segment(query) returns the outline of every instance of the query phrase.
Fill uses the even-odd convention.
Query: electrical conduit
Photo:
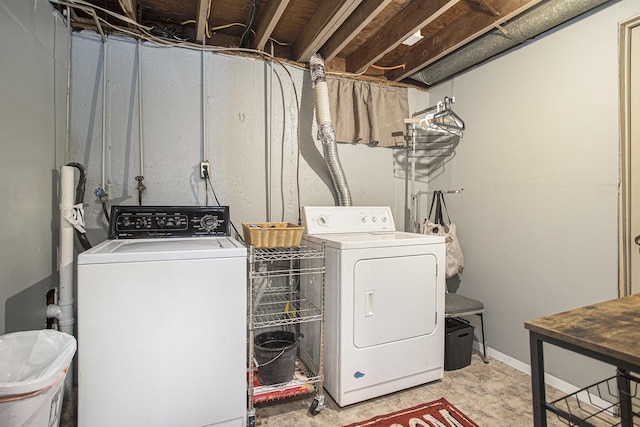
[[[103,43],[103,61],[102,63],[103,67],[102,84],[102,133],[101,137],[102,145],[101,170],[101,189],[106,191],[105,174],[106,176],[106,131],[107,87],[107,62],[108,58],[107,49],[107,43],[106,39]]]
[[[318,54],[314,54],[310,60],[310,67],[315,99],[316,120],[318,124],[318,138],[321,142],[323,147],[323,155],[331,177],[338,199],[338,206],[352,206],[351,197],[344,172],[338,156],[336,139],[334,130],[332,125],[329,107],[329,100],[324,61]]]
[[[137,42],[137,61],[138,59],[137,74],[138,115],[139,123],[139,152],[140,174],[135,178],[137,182],[136,188],[138,191],[138,202],[141,207],[142,205],[142,193],[146,188],[144,181],[144,147],[143,124],[142,95],[142,86],[141,69],[142,65],[141,50],[142,45],[140,39]]]

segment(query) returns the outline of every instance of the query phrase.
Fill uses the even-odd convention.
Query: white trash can
[[[0,427],[17,426],[50,427],[59,427],[63,398],[64,382],[68,369],[77,347],[75,338],[68,334],[53,330],[38,330],[12,333],[0,336]]]

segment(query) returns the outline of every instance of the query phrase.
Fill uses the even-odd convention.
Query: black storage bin
[[[471,361],[473,341],[474,333],[473,335],[474,327],[467,321],[460,318],[446,318],[445,345],[445,359],[444,370],[449,371],[459,369],[470,365]]]

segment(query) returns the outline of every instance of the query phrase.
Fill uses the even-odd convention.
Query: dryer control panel
[[[229,206],[112,206],[111,210],[108,239],[162,238],[181,237],[197,237],[230,236]]]
[[[392,213],[390,207],[364,206],[351,206],[347,207],[337,206],[306,206],[302,208],[302,224],[305,228],[305,233],[312,234],[344,233],[361,232],[381,232],[396,231]]]

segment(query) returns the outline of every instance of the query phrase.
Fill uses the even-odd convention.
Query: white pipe
[[[50,319],[54,318],[60,320],[58,321],[62,320],[63,316],[62,314],[62,310],[59,305],[55,304],[49,304],[47,307],[46,312],[47,318]]]
[[[102,148],[101,171],[101,188],[106,192],[105,181],[106,157],[106,119],[107,97],[107,39],[103,43],[103,76],[102,111]]]
[[[328,124],[332,124],[329,107],[328,88],[326,81],[317,81],[314,87],[314,92],[316,103],[316,118],[318,125]]]
[[[418,207],[417,201],[418,197],[415,190],[416,182],[415,178],[416,162],[416,134],[415,123],[411,125],[415,128],[412,131],[412,137],[410,154],[410,174],[411,178],[410,187],[412,202],[411,213],[410,218],[411,226],[412,230],[411,231],[415,233],[419,232]]]
[[[202,147],[203,151],[202,156],[202,162],[207,161],[208,157],[207,129],[206,118],[206,81],[205,52],[203,49],[201,52],[201,73],[202,95],[202,106],[201,104],[202,112],[201,111],[202,119]]]
[[[72,38],[72,33],[70,20],[71,10],[68,6],[65,10],[66,14],[66,21],[68,34],[67,45],[67,76],[66,99],[66,123],[65,146],[65,157],[70,152],[69,148],[70,134],[70,101],[71,79],[71,50],[72,46],[71,42]]]
[[[140,165],[140,171],[139,175],[144,178],[144,149],[143,126],[143,121],[142,98],[142,91],[141,84],[142,86],[141,71],[142,64],[141,61],[141,41],[138,39],[137,46],[138,65],[137,69],[138,91],[139,122],[139,143]]]
[[[59,323],[61,331],[73,335],[74,324],[73,295],[73,266],[74,250],[73,246],[74,232],[74,226],[65,219],[66,212],[74,206],[74,168],[69,166],[64,166],[61,168],[60,201],[60,221],[59,276],[58,305],[61,310],[62,317]]]
[[[271,158],[272,116],[273,102],[273,73],[274,71],[272,58],[269,62],[269,77],[267,90],[266,121],[267,126],[266,133],[266,191],[267,213],[266,218],[267,222],[271,222],[271,213],[272,209],[271,202],[272,197],[271,192],[272,179],[271,175],[272,171]],[[271,53],[273,57],[273,43],[271,46]]]
[[[59,329],[74,336],[74,325],[75,321],[73,303],[73,255],[74,229],[72,225],[64,219],[63,210],[74,204],[74,168],[69,166],[62,166],[60,177],[60,217],[59,242],[60,246],[59,265],[59,283],[57,299],[58,304],[51,304],[47,306],[47,318],[54,318],[58,320]],[[70,116],[71,74],[72,32],[70,20],[71,10],[67,5],[66,12],[66,19],[68,35],[67,50],[66,124],[65,147],[65,156],[69,154],[70,128]],[[65,380],[64,391],[68,396],[71,392],[73,385],[73,366],[70,366]]]

